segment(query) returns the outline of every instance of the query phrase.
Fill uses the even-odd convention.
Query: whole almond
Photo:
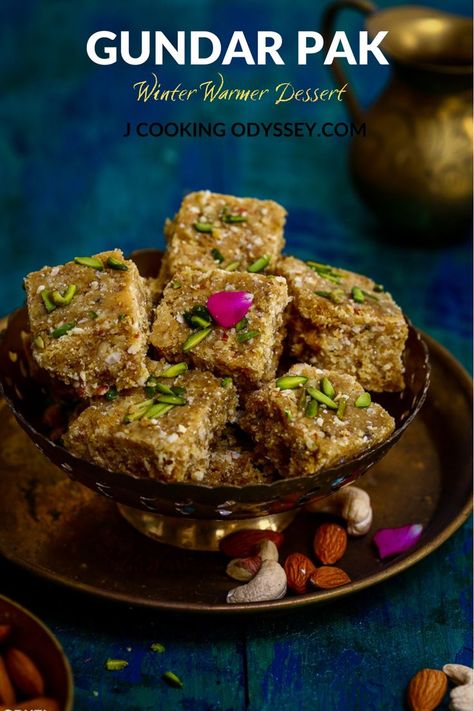
[[[4,642],[9,636],[11,632],[11,625],[6,624],[8,625],[0,625],[0,644]]]
[[[310,577],[315,571],[315,566],[309,558],[303,554],[297,553],[293,553],[287,557],[284,565],[284,569],[287,576],[287,586],[292,590],[298,594],[302,594],[307,591],[308,581]]]
[[[258,544],[265,540],[271,540],[278,548],[282,545],[283,539],[283,534],[271,530],[249,529],[235,532],[227,536],[220,541],[220,550],[226,555],[231,558],[245,558],[254,555],[257,551]]]
[[[7,649],[5,659],[6,667],[11,680],[17,689],[30,697],[41,697],[44,693],[44,681],[38,669],[33,661],[25,653],[18,649],[14,648]]]
[[[310,577],[310,582],[316,587],[322,589],[332,589],[347,584],[352,581],[345,571],[340,568],[332,566],[323,566],[318,568]]]
[[[341,559],[345,552],[347,545],[347,534],[344,528],[337,524],[332,523],[328,523],[320,526],[317,530],[314,539],[313,546],[315,554],[320,561],[326,565],[331,565]]]
[[[407,692],[407,701],[411,711],[432,711],[438,707],[442,700],[447,690],[447,677],[445,673],[441,671],[432,669],[422,669],[414,675],[409,684]]]
[[[2,702],[8,706],[13,706],[16,701],[16,695],[12,684],[7,671],[5,663],[2,657],[0,657],[0,702]]]
[[[246,582],[252,579],[260,569],[262,562],[262,558],[258,555],[245,558],[239,558],[231,560],[226,567],[226,573],[232,578],[236,580]]]
[[[21,702],[21,710],[28,710],[55,711],[60,711],[60,707],[58,702],[54,699],[49,697],[37,697]],[[0,705],[0,711],[14,711],[11,707],[7,705]]]

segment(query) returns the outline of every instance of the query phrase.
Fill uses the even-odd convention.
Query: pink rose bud
[[[219,325],[225,328],[232,328],[245,317],[253,303],[253,294],[243,291],[222,291],[211,295],[208,299],[207,303],[207,307],[215,322]]]

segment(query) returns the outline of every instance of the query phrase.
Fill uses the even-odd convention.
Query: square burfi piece
[[[310,261],[304,262],[292,257],[283,257],[278,261],[275,272],[286,278],[292,302],[291,314],[288,320],[288,338],[291,356],[321,367],[354,375],[363,387],[376,392],[389,391],[401,391],[404,387],[404,371],[403,354],[408,332],[407,324],[401,310],[389,294],[367,277],[351,272]]]
[[[150,340],[161,356],[171,362],[185,360],[202,369],[207,369],[219,375],[233,377],[240,386],[247,388],[273,378],[281,353],[284,334],[283,313],[288,301],[286,282],[280,277],[216,270],[207,272],[184,269],[175,275],[164,291],[163,297],[155,312],[155,319]],[[252,304],[243,321],[232,328],[220,327],[206,312],[209,296],[223,292],[245,292]],[[195,329],[189,322],[189,316],[202,312]]]
[[[394,419],[379,405],[371,402],[370,396],[352,376],[333,371],[322,370],[306,364],[295,364],[284,377],[265,385],[250,395],[246,401],[244,414],[239,423],[253,438],[259,451],[270,459],[281,475],[288,477],[312,475],[325,468],[329,468],[359,455],[364,451],[385,440],[394,430]]]
[[[175,377],[166,376],[171,372],[168,365],[160,363],[153,369],[155,373],[145,390],[141,388],[119,396],[113,401],[102,400],[93,403],[74,420],[64,438],[64,444],[73,454],[110,470],[166,481],[203,480],[208,468],[211,443],[220,433],[228,421],[234,419],[237,402],[236,392],[232,384],[222,386],[220,380],[210,373],[198,371],[187,371]],[[166,394],[167,388],[172,394]]]
[[[259,484],[270,483],[278,478],[278,474],[269,461],[257,459],[253,442],[242,430],[235,425],[228,425],[212,446],[208,468],[202,483],[212,486],[228,485],[241,486],[251,484]]]
[[[168,242],[168,256],[170,273],[173,274],[184,266],[205,271],[217,268],[244,271],[253,265],[261,271],[276,261],[284,245],[283,231],[286,215],[285,209],[273,201],[237,197],[212,193],[207,190],[188,194],[183,200],[179,211],[173,220],[165,225],[165,236]]]
[[[30,327],[32,334],[33,354],[38,364],[53,376],[75,388],[79,396],[88,397],[103,393],[113,386],[120,390],[143,384],[148,374],[145,364],[149,326],[149,299],[144,280],[139,274],[136,266],[131,260],[125,260],[120,250],[114,250],[87,257],[79,257],[61,266],[43,268],[28,275],[25,280]]]

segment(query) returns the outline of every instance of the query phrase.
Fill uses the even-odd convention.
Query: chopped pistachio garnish
[[[163,394],[171,395],[175,394],[171,388],[166,385],[159,383],[158,379],[154,375],[150,375],[145,384],[145,393],[150,397],[155,396],[157,391]]]
[[[269,265],[270,261],[270,257],[264,255],[251,264],[247,269],[248,272],[253,273],[257,273],[263,270]]]
[[[360,287],[354,286],[351,291],[351,294],[354,301],[358,303],[364,303],[365,299],[364,294]]]
[[[364,290],[361,290],[364,296],[370,299],[377,301],[379,301],[379,298],[372,293],[368,292]]]
[[[80,265],[92,268],[96,270],[103,271],[104,267],[103,263],[98,259],[93,257],[75,257],[74,262]]]
[[[186,394],[186,388],[178,386],[173,386],[171,389],[174,395],[180,396],[180,397]]]
[[[310,260],[305,263],[312,269],[322,277],[327,280],[331,281],[334,283],[339,284],[343,276],[338,272],[334,270],[331,266],[323,264]]]
[[[182,374],[187,371],[188,367],[187,362],[180,362],[165,369],[160,375],[161,377],[172,378],[176,377]]]
[[[287,418],[291,421],[292,421],[295,419],[293,415],[289,409],[285,409],[284,412]]]
[[[128,410],[127,414],[124,418],[124,423],[128,424],[134,421],[140,420],[145,414],[154,404],[154,399],[149,399],[139,403],[130,406]]]
[[[307,390],[310,396],[320,403],[326,405],[328,408],[338,410],[338,404],[322,392],[313,387],[308,387]]]
[[[343,303],[346,299],[346,294],[343,289],[335,289],[331,291],[331,299],[335,304],[339,304]]]
[[[326,298],[330,300],[336,304],[340,304],[344,302],[346,298],[346,295],[343,289],[335,289],[331,291],[315,291],[314,293],[319,296]]]
[[[373,291],[376,292],[383,292],[384,290],[384,286],[381,284],[375,284],[373,288]]]
[[[307,398],[307,394],[304,388],[301,388],[300,393],[300,395],[298,401],[298,407],[300,410],[304,410],[306,405]]]
[[[338,408],[336,414],[337,415],[338,419],[343,420],[347,404],[347,401],[343,398],[339,401],[338,406]]]
[[[248,341],[256,337],[260,336],[260,332],[257,330],[253,330],[251,331],[244,331],[239,333],[237,337],[238,342],[241,343]]]
[[[45,344],[44,340],[41,336],[37,336],[34,340],[33,342],[36,347],[41,350],[45,348]]]
[[[150,407],[154,402],[153,398],[152,398],[141,402],[130,405],[129,409],[129,413],[134,413],[144,408],[145,407]]]
[[[175,405],[171,404],[160,403],[156,403],[144,413],[144,419],[156,419],[162,416],[171,410],[174,409]]]
[[[230,272],[235,271],[239,268],[240,264],[240,262],[238,261],[232,261],[226,266],[224,270]]]
[[[59,327],[54,330],[53,330],[52,334],[51,334],[53,338],[57,339],[61,337],[74,328],[75,328],[76,324],[75,322],[68,322],[70,323],[66,323]]]
[[[177,289],[181,288],[181,283],[178,281],[173,281],[172,283],[171,281],[171,286],[173,289]]]
[[[223,378],[220,383],[221,387],[226,388],[230,386],[233,382],[233,381],[232,377],[228,376],[224,378]]]
[[[317,262],[313,260],[307,260],[306,263],[310,268],[317,272],[321,274],[331,272],[333,271],[333,268],[329,265]]]
[[[247,217],[241,214],[237,213],[229,213],[227,207],[224,207],[221,214],[221,220],[225,223],[241,223],[247,221],[248,219]]]
[[[315,399],[311,399],[306,408],[305,412],[305,416],[308,417],[313,418],[317,416],[318,414],[319,407],[318,403]]]
[[[336,273],[323,273],[325,274],[320,274],[321,277],[336,284],[340,284],[341,280],[340,276],[336,275]]]
[[[187,352],[196,346],[209,336],[213,329],[211,325],[190,335],[183,344],[182,349],[185,352]]]
[[[323,393],[329,397],[329,398],[334,399],[335,394],[336,394],[335,390],[332,384],[328,378],[324,376],[321,380],[320,387]]]
[[[371,402],[371,398],[370,393],[366,392],[362,393],[364,394],[359,395],[355,402],[355,406],[358,408],[366,408],[370,406]]]
[[[111,387],[105,394],[105,399],[109,401],[115,400],[118,396],[118,392],[116,388],[117,387]]]
[[[183,317],[188,326],[193,329],[197,328],[202,329],[207,327],[211,325],[212,321],[212,317],[209,311],[206,306],[200,305],[196,305],[189,311],[184,313]]]
[[[98,318],[98,314],[94,311],[92,310],[88,312],[89,319],[90,318],[94,320]]]
[[[155,386],[155,390],[163,395],[165,395],[174,396],[175,394],[171,388],[165,385],[158,382],[157,382]]]
[[[216,248],[211,249],[211,254],[213,258],[216,262],[220,263],[224,262],[224,257],[221,252]]]
[[[51,300],[50,296],[50,292],[45,289],[41,291],[41,297],[47,312],[50,313],[56,309],[58,307]]]
[[[109,256],[107,260],[107,266],[108,266],[113,269],[121,271],[128,271],[128,266],[123,262],[119,260],[112,256]]]
[[[308,379],[306,376],[290,375],[286,375],[288,376],[283,376],[277,379],[275,383],[276,387],[281,390],[294,389],[306,383]]]
[[[181,406],[187,404],[187,400],[181,397],[179,397],[173,394],[169,395],[170,394],[160,394],[157,398],[157,402],[167,404]]]
[[[128,666],[129,662],[125,660],[117,659],[113,659],[109,658],[105,663],[105,668],[110,671],[120,671],[124,669]]]
[[[210,321],[199,316],[195,316],[197,315],[191,317],[191,321],[194,327],[197,327],[201,329],[204,328],[208,327],[210,325]]]
[[[201,233],[212,233],[213,225],[212,223],[195,222],[193,226],[195,230]]]
[[[158,653],[164,653],[165,651],[165,647],[163,644],[156,642],[154,643],[152,643],[150,647],[151,651]]]
[[[244,316],[235,326],[236,331],[241,331],[248,327],[248,321],[247,317]]]
[[[169,685],[175,688],[183,688],[183,683],[179,677],[171,671],[167,671],[162,675],[162,679]]]
[[[127,319],[127,315],[122,313],[118,315],[118,318],[119,322],[123,322]]]
[[[69,305],[71,302],[77,290],[77,285],[69,285],[63,295],[57,290],[53,291],[52,295],[52,299],[55,304],[59,306]]]

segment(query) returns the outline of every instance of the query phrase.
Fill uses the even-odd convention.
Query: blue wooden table
[[[445,345],[468,368],[471,362],[471,242],[455,234],[443,248],[406,247],[386,240],[383,233],[356,198],[346,170],[347,139],[121,138],[127,121],[206,121],[345,120],[344,107],[333,103],[319,107],[255,105],[137,105],[129,87],[153,68],[95,67],[84,54],[85,40],[96,29],[208,29],[226,37],[233,30],[277,29],[290,41],[298,29],[318,29],[323,1],[315,8],[302,0],[263,0],[176,2],[85,0],[75,5],[57,0],[8,0],[0,6],[1,125],[0,144],[0,305],[5,314],[22,302],[21,279],[27,271],[113,246],[127,250],[163,244],[161,225],[175,211],[184,192],[198,188],[276,199],[288,208],[287,249],[302,257],[312,256],[371,275],[391,290],[414,323]],[[470,663],[472,657],[470,552],[471,526],[467,524],[430,557],[394,579],[334,604],[285,614],[229,620],[225,618],[164,615],[98,601],[44,583],[0,560],[0,591],[27,605],[50,625],[62,643],[75,671],[77,711],[180,709],[191,711],[250,709],[254,711],[301,708],[316,711],[384,711],[403,708],[403,692],[412,673],[425,666],[438,668],[446,662]],[[263,86],[286,80],[305,86],[331,86],[331,78],[319,62],[303,69],[290,62],[286,67],[229,67],[225,74],[234,84]],[[354,85],[365,102],[371,101],[388,77],[389,67],[352,68]],[[168,64],[159,74],[169,86],[183,80],[190,85],[215,75],[215,67],[189,69]],[[126,658],[130,664],[123,672],[106,672],[103,664],[108,657]],[[184,689],[170,689],[160,678],[169,669],[183,679]],[[468,15],[470,8],[465,0],[455,0],[449,7]],[[356,30],[360,19],[348,12],[347,27]],[[150,650],[155,641],[166,647],[162,654]]]

